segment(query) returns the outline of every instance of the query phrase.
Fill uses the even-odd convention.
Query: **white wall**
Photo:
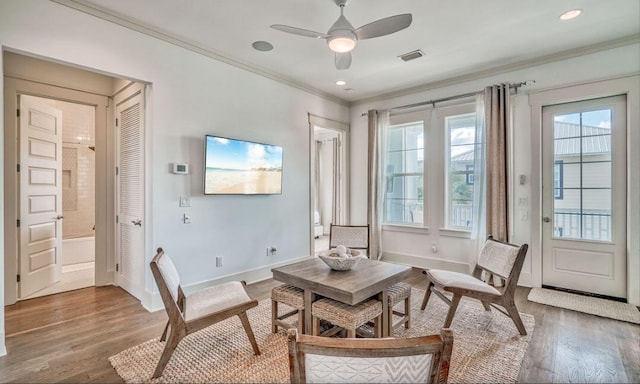
[[[347,107],[201,55],[48,1],[27,0],[0,2],[0,44],[6,49],[16,50],[126,78],[151,83],[148,104],[148,167],[147,184],[150,198],[147,225],[146,263],[152,258],[154,248],[161,246],[173,257],[185,285],[201,283],[225,276],[309,255],[309,134],[307,113],[342,121],[349,119]],[[206,133],[281,145],[284,149],[283,194],[268,196],[202,196],[203,141]],[[169,163],[184,162],[190,164],[191,174],[186,176],[169,174]],[[179,208],[178,197],[185,194],[191,196],[191,208]],[[148,293],[156,290],[150,274],[146,272],[145,286]],[[183,211],[192,213],[193,223],[186,225],[181,222]],[[279,254],[267,258],[265,248],[276,244]],[[216,269],[214,257],[224,255],[224,266]],[[0,331],[4,329],[4,305],[0,302]],[[0,354],[5,347],[0,342]]]
[[[539,213],[530,211],[531,199],[538,198],[538,192],[531,189],[531,177],[540,177],[531,173],[532,163],[539,155],[532,153],[531,140],[532,136],[531,115],[528,93],[539,90],[557,88],[604,79],[640,73],[640,43],[608,50],[507,72],[489,77],[407,95],[358,103],[351,106],[351,139],[355,142],[367,142],[367,117],[362,115],[368,110],[388,108],[482,90],[485,86],[503,82],[515,83],[533,79],[536,83],[520,89],[515,99],[514,124],[514,152],[513,177],[523,174],[530,181],[523,185],[514,185],[512,202],[517,202],[519,198],[525,197],[530,201],[528,206],[514,206],[515,213],[512,241],[516,243],[540,242],[539,238],[532,238],[531,216]],[[432,226],[429,231],[384,231],[382,237],[384,258],[421,267],[449,268],[453,270],[468,271],[470,240],[448,236]],[[366,223],[367,154],[364,146],[354,147],[351,153],[351,172],[352,176],[351,191],[351,217],[353,224]],[[636,242],[631,237],[628,256],[634,266],[629,275],[632,287],[629,291],[638,300],[640,281],[636,271],[640,253]],[[532,260],[538,264],[540,255],[529,252],[519,283],[527,285],[536,284],[532,279]],[[631,175],[630,196],[639,196],[637,176]],[[629,130],[635,133],[630,136],[630,140],[638,141],[639,121],[632,121]],[[637,203],[629,206],[629,215],[636,218],[639,214]],[[633,156],[630,170],[638,169],[638,158]],[[521,211],[527,212],[527,220],[521,220]],[[438,246],[437,254],[430,251],[433,244]],[[631,148],[637,147],[640,142],[629,143]]]

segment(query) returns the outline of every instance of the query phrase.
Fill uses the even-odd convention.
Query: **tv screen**
[[[207,135],[205,143],[205,157],[204,190],[205,195],[220,194],[281,194],[282,176],[282,147],[278,146],[209,135]]]

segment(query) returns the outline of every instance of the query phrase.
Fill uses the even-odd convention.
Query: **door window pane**
[[[554,216],[554,237],[558,238],[611,241],[611,220],[612,204],[611,200],[612,180],[611,143],[611,108],[565,114],[554,115],[554,198],[553,202]],[[562,169],[558,168],[558,164],[562,164]]]

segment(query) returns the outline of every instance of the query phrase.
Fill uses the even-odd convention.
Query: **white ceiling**
[[[335,70],[332,54],[323,40],[289,34],[269,28],[273,24],[283,24],[325,33],[339,16],[339,8],[331,0],[55,0],[154,35],[163,34],[165,39],[178,41],[234,64],[323,95],[330,95],[346,101],[355,101],[460,77],[489,72],[552,57],[631,43],[640,41],[640,1],[636,0],[401,0],[350,0],[345,9],[345,16],[356,28],[381,18],[403,13],[412,13],[413,21],[409,28],[390,35],[358,42],[353,52],[353,63],[348,70]],[[423,50],[426,56],[410,62],[402,62],[397,56],[417,49]],[[583,14],[572,21],[561,22],[558,17],[562,12],[581,7]],[[270,42],[275,47],[270,53],[252,49],[252,43],[261,40]],[[334,85],[337,79],[346,80],[347,86]]]

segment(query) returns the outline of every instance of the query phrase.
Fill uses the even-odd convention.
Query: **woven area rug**
[[[620,302],[555,290],[542,288],[532,288],[528,296],[528,300],[534,302],[581,312],[637,324],[640,324],[640,311],[634,305]]]
[[[289,383],[288,353],[285,333],[271,334],[270,323],[271,308],[270,299],[260,301],[259,306],[248,311],[250,321],[262,354],[254,357],[250,344],[238,318],[231,318],[188,336],[182,340],[165,369],[163,376],[154,380],[150,380],[164,345],[157,338],[132,347],[109,358],[110,363],[127,383],[203,383],[207,382],[234,383]],[[534,328],[534,317],[527,314],[521,314],[523,322],[528,332],[528,336],[520,336],[510,319],[497,311],[486,312],[479,302],[462,298],[452,325],[454,332],[454,343],[450,368],[449,381],[455,383],[501,383],[516,382],[518,374]],[[448,307],[437,297],[432,297],[424,312],[419,309],[425,290],[412,289],[412,310],[411,329],[398,329],[394,336],[407,337],[438,333],[444,321]]]

